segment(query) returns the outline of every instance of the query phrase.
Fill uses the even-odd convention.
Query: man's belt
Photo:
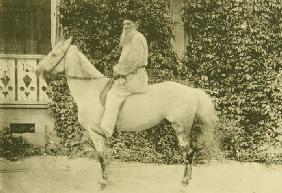
[[[135,74],[137,71],[138,70],[142,68],[145,68],[147,66],[143,65],[145,66],[140,66],[136,68],[137,69],[125,75],[116,75],[114,78],[115,80],[121,78],[122,78],[126,79],[127,77],[128,76],[132,74]]]

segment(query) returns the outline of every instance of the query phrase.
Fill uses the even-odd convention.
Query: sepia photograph
[[[210,193],[282,193],[282,0],[0,0],[0,193]]]

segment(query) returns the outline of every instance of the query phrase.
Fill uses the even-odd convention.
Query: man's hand
[[[114,78],[118,75],[119,69],[118,63],[117,66],[116,64],[113,68],[113,76]]]

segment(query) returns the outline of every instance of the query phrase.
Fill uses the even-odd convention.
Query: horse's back
[[[149,85],[143,93],[134,94],[128,97],[124,103],[121,109],[118,120],[117,125],[119,129],[124,130],[131,130],[132,127],[135,130],[141,130],[152,127],[160,122],[163,118],[168,118],[169,114],[175,113],[175,108],[176,110],[187,108],[192,105],[187,103],[194,103],[195,97],[194,88],[189,87],[172,81],[168,81],[166,82]]]
[[[179,99],[179,98],[183,99],[183,97],[188,97],[193,95],[193,90],[194,88],[189,87],[179,83],[171,81],[166,81],[168,82],[165,82],[149,85],[148,86],[144,92],[140,93],[133,94],[128,97],[123,105],[124,109],[126,109],[133,106],[137,107],[144,106],[157,107],[160,105],[166,104],[170,101],[180,100]]]

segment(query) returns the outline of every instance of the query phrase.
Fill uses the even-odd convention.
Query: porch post
[[[59,15],[59,6],[60,0],[51,0],[51,41],[52,49],[55,46],[58,41],[60,36],[60,32]]]
[[[173,30],[175,35],[175,39],[172,42],[174,49],[177,54],[179,58],[182,58],[184,56],[185,50],[185,38],[184,25],[181,19],[181,9],[183,8],[184,4],[184,0],[170,0],[170,7],[169,11],[172,18],[173,26]]]

